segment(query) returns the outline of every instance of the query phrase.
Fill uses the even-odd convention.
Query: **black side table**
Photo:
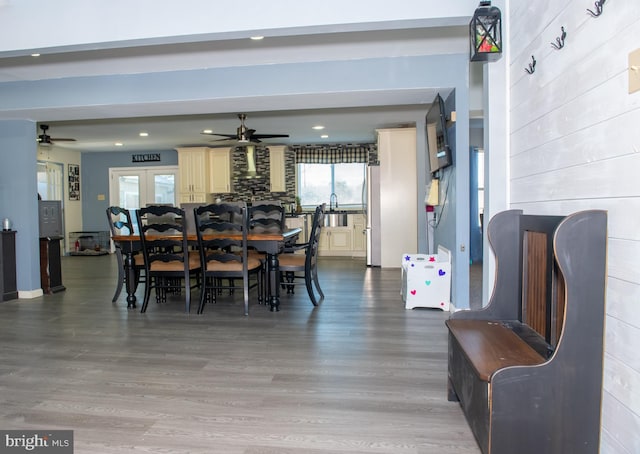
[[[15,237],[16,231],[1,231],[0,250],[0,301],[5,301],[18,298],[16,275],[16,260]]]

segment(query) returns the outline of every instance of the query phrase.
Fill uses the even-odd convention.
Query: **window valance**
[[[370,158],[370,154],[376,151],[376,144],[340,144],[338,145],[295,145],[290,148],[295,151],[296,163],[320,163],[325,164],[348,163],[368,163]]]

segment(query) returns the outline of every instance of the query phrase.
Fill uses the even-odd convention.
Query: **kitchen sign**
[[[137,162],[157,162],[161,161],[161,157],[160,153],[151,153],[147,154],[136,154],[132,155],[132,162],[136,163]]]

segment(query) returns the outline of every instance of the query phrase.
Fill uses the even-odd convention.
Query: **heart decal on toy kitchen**
[[[432,256],[430,258],[429,256],[429,261],[431,262],[435,262],[436,260],[436,258]]]
[[[417,291],[416,293],[416,290],[412,290],[409,292],[413,295],[416,295]]]
[[[439,276],[443,276],[447,273],[443,270],[441,269],[438,271],[439,275]]]
[[[425,283],[427,286],[431,285],[431,280],[426,280]]]

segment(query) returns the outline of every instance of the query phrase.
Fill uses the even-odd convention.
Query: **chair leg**
[[[142,307],[141,309],[141,313],[144,313],[146,311],[150,297],[152,284],[156,278],[151,277],[147,276],[145,282],[145,289]]]
[[[200,294],[200,301],[197,313],[202,315],[206,301],[207,296],[207,292],[206,277],[203,277],[202,282],[202,284],[200,288],[201,293]]]
[[[114,295],[111,302],[115,303],[119,297],[120,293],[121,293],[124,281],[124,270],[120,267],[118,278],[117,286]]]
[[[244,306],[244,315],[247,316],[249,315],[249,278],[247,275],[243,282]]]
[[[215,303],[218,289],[217,286],[218,279],[216,278],[203,276],[202,282],[200,306],[197,313],[202,314],[206,305]]]
[[[185,294],[185,311],[188,315],[190,312],[191,294],[191,290],[190,273],[187,271],[184,276],[184,284]],[[175,288],[181,290],[180,286]]]
[[[314,270],[313,273],[313,281],[317,290],[320,295],[320,299],[319,302],[320,304],[323,300],[325,295],[324,294],[321,289],[318,278],[317,270]]]
[[[312,281],[312,277],[307,273],[305,273],[305,284],[311,301],[314,306],[318,305],[313,289]]]
[[[124,271],[124,264],[122,254],[119,249],[116,252],[117,257],[118,275],[117,286],[113,297],[111,302],[116,302],[121,292],[125,278]]]
[[[293,283],[295,279],[295,273],[290,271],[286,272],[286,279],[287,283],[290,283],[286,286],[287,288],[287,294],[295,294],[295,287]]]

